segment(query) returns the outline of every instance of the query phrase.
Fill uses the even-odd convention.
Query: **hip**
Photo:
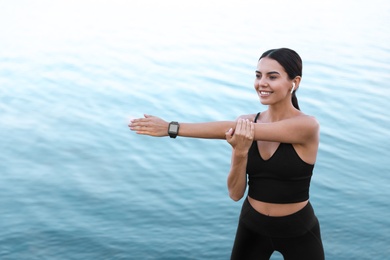
[[[266,236],[273,237],[293,237],[300,236],[312,229],[315,225],[319,225],[318,220],[309,201],[305,204],[303,208],[291,214],[284,216],[271,216],[265,215],[257,211],[249,202],[248,198],[246,198],[243,204],[240,217],[240,222],[255,232]]]

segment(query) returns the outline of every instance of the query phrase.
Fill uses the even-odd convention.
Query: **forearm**
[[[230,128],[234,129],[236,124],[235,121],[213,121],[215,122],[195,123],[185,123],[179,122],[180,126],[179,127],[178,136],[187,137],[199,138],[218,139],[226,139],[226,133]],[[143,118],[132,119],[129,125],[131,131],[136,131],[137,134],[153,136],[159,137],[168,136],[168,130],[169,122],[157,117],[150,115],[145,114]]]
[[[194,123],[180,123],[180,128],[177,136],[188,137],[198,138],[213,139],[226,139],[226,133],[230,128],[234,128],[236,124],[234,121],[215,121],[217,122]]]
[[[237,201],[241,199],[245,193],[247,181],[246,173],[247,159],[247,153],[239,152],[233,149],[232,154],[231,164],[231,168],[227,180],[227,184],[230,197],[235,201]]]

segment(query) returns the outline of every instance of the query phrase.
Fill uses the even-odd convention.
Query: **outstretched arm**
[[[299,115],[299,116],[270,123],[263,123],[259,122],[254,124],[254,140],[299,144],[306,144],[311,142],[314,140],[318,141],[319,131],[319,125],[315,118],[307,115]],[[178,135],[184,137],[219,139],[226,139],[226,132],[231,128],[234,130],[236,126],[236,121],[213,121],[215,122],[195,123],[180,123],[180,127]],[[159,137],[168,136],[168,122],[158,117],[144,114],[145,118],[134,119],[129,123],[130,130],[134,131],[138,134],[154,136]],[[252,118],[252,115],[247,115],[246,116],[242,116],[239,118]]]
[[[180,127],[178,135],[184,137],[202,138],[215,139],[224,139],[226,138],[225,134],[229,128],[235,128],[236,122],[234,121],[214,121],[216,122],[194,123],[180,123]],[[134,119],[129,123],[130,130],[134,131],[138,134],[154,136],[159,137],[168,136],[168,127],[169,123],[158,117],[144,114],[145,118]]]
[[[255,123],[254,141],[255,140],[267,141],[276,142],[298,144],[307,144],[313,141],[318,139],[319,131],[319,125],[317,121],[314,117],[302,114],[288,119],[284,119],[276,122],[268,123]]]

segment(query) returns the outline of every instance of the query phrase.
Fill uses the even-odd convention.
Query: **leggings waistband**
[[[294,237],[299,236],[304,234],[312,228],[318,221],[310,202],[308,202],[306,206],[297,212],[290,215],[279,217],[274,217],[265,215],[260,213],[254,209],[246,198],[243,204],[240,219],[241,222],[252,230],[263,235],[271,237]]]

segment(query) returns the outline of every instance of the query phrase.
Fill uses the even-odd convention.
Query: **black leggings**
[[[324,260],[324,252],[320,232],[320,227],[310,202],[301,210],[288,216],[278,217],[269,217],[258,212],[252,207],[247,198],[243,204],[235,240],[231,257],[232,260],[268,260],[274,251],[280,252],[286,260]]]

